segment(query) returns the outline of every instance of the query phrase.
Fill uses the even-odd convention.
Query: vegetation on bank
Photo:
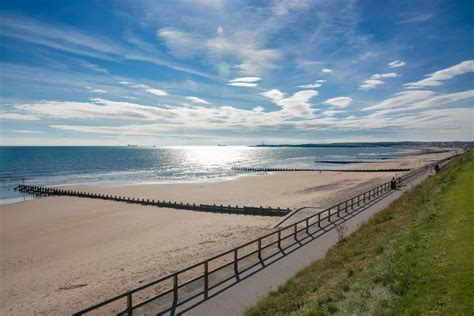
[[[389,314],[397,315],[411,314],[471,315],[474,311],[474,203],[473,199],[474,175],[474,153],[470,152],[450,163],[438,176],[431,177],[393,203],[354,233],[330,249],[326,257],[304,268],[276,291],[271,293],[256,305],[246,311],[244,315],[270,315]]]

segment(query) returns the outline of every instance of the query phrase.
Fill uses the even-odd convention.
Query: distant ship
[[[228,146],[224,144],[217,144],[217,146],[221,147],[222,146]]]
[[[138,147],[138,145],[134,144],[128,144],[127,147]]]

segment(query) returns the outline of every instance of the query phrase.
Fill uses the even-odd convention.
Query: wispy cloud
[[[351,103],[353,99],[349,97],[336,97],[334,98],[328,99],[322,103],[328,105],[338,108],[344,108],[351,104]]]
[[[102,89],[94,88],[87,86],[86,85],[86,89],[93,93],[107,93],[107,91]]]
[[[108,38],[101,36],[92,36],[81,32],[73,28],[62,25],[44,23],[38,20],[17,16],[0,15],[0,35],[66,52],[110,61],[119,61],[124,58],[133,61],[144,61],[166,67],[174,70],[208,78],[216,79],[208,74],[179,65],[172,61],[150,55],[146,51],[145,53],[138,50],[134,50],[116,43]],[[103,72],[108,72],[103,68],[94,67],[93,63],[83,64],[96,71]]]
[[[460,63],[444,69],[435,72],[431,74],[427,75],[426,74],[427,78],[419,81],[403,84],[409,89],[414,89],[427,87],[440,86],[442,85],[444,81],[454,78],[456,76],[474,72],[474,60],[467,60]]]
[[[364,81],[364,83],[360,85],[359,90],[368,90],[376,88],[379,85],[383,84],[385,82],[381,79],[390,78],[394,78],[400,76],[396,73],[391,72],[393,73],[373,74],[370,78],[370,79]]]
[[[262,80],[262,78],[258,77],[238,77],[240,78],[231,79],[227,85],[231,86],[242,87],[256,87],[258,86],[258,82]]]
[[[145,89],[145,91],[151,94],[158,96],[166,96],[169,94],[165,91],[160,89],[154,88],[147,88],[149,89]]]
[[[407,13],[403,14],[401,19],[396,23],[399,24],[403,24],[412,23],[421,22],[429,20],[433,17],[433,14],[431,13]]]
[[[0,113],[0,120],[6,120],[25,121],[33,121],[38,120],[40,119],[36,117],[31,115],[26,114],[10,113]]]
[[[397,93],[392,97],[372,106],[364,108],[365,111],[382,110],[381,113],[383,115],[396,112],[417,110],[436,107],[460,101],[472,99],[474,98],[474,90],[468,90],[459,92],[439,94],[431,91],[419,90],[415,90],[411,91],[405,91]]]
[[[171,53],[179,57],[185,57],[194,55],[200,53],[204,53],[207,59],[216,60],[224,58],[233,58],[240,61],[234,66],[238,70],[243,74],[260,74],[265,71],[278,68],[276,61],[280,59],[281,55],[279,51],[275,49],[266,49],[260,41],[256,40],[254,36],[247,32],[237,32],[227,36],[223,32],[206,37],[175,28],[168,28],[157,29],[157,36],[164,41]]]
[[[336,115],[336,114],[345,113],[345,111],[337,110],[327,110],[322,112],[322,113],[324,116],[328,116],[330,117]]]
[[[31,130],[0,130],[0,132],[8,132],[12,133],[27,134],[41,134],[45,133],[43,131]]]
[[[390,68],[397,68],[402,67],[406,65],[406,62],[399,60],[395,60],[391,62],[386,65]]]
[[[392,97],[384,100],[374,105],[368,106],[362,110],[373,110],[388,109],[396,107],[402,107],[408,104],[412,104],[414,102],[426,99],[435,95],[435,93],[431,91],[417,90],[412,91],[405,91],[397,93]]]
[[[233,82],[226,84],[230,86],[243,87],[257,87],[258,85],[259,84],[255,83],[239,82]]]
[[[333,73],[333,70],[328,68],[323,68],[321,71],[321,73],[326,74],[328,74]]]
[[[210,104],[209,102],[201,98],[193,96],[188,96],[187,95],[186,100],[188,100],[193,103],[200,104]]]
[[[238,77],[240,78],[236,78],[229,81],[232,82],[243,82],[252,83],[257,82],[262,80],[262,78],[258,77]]]
[[[322,83],[326,82],[326,80],[315,80],[315,82],[310,84],[306,84],[298,86],[299,87],[309,89],[318,88],[322,86]]]

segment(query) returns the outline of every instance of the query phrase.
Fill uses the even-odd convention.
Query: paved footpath
[[[184,313],[183,315],[194,315],[219,316],[224,315],[228,316],[241,314],[244,309],[253,305],[270,291],[275,290],[282,284],[298,272],[302,268],[319,259],[323,258],[330,247],[337,243],[338,237],[336,230],[332,229],[331,231],[312,241],[295,251],[291,254],[280,259],[254,275],[238,283],[226,290]],[[365,222],[375,214],[384,209],[393,201],[399,197],[405,192],[421,182],[429,176],[425,174],[409,184],[379,200],[364,211],[351,218],[343,224],[347,227],[347,234],[354,232],[361,224]]]

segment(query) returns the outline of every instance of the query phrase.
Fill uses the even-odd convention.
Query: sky
[[[474,1],[412,0],[363,0],[236,1],[205,0],[157,1],[144,0],[22,1],[0,1],[0,145],[123,145],[130,144],[163,146],[182,145],[234,145],[376,141],[428,141],[473,140],[474,76]]]

